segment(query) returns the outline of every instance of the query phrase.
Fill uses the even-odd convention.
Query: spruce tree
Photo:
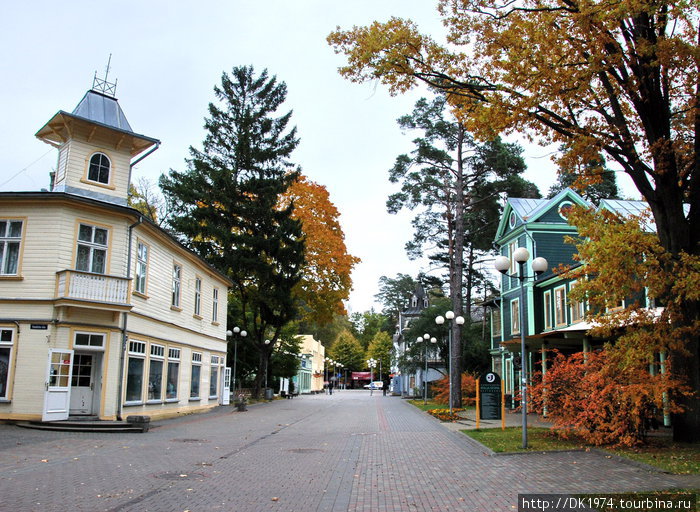
[[[159,180],[171,214],[169,226],[185,244],[233,281],[229,312],[233,322],[249,332],[245,345],[238,350],[255,350],[258,354],[256,395],[264,381],[264,373],[269,367],[270,355],[284,325],[295,317],[296,311],[292,290],[300,278],[304,260],[304,242],[300,223],[292,218],[293,204],[281,208],[279,199],[299,174],[288,159],[299,142],[294,127],[288,128],[292,112],[276,117],[287,95],[286,85],[269,76],[266,69],[257,77],[252,66],[233,67],[231,74],[223,73],[220,86],[214,88],[217,103],[210,103],[205,124],[206,133],[201,150],[191,146],[186,171],[171,170]]]

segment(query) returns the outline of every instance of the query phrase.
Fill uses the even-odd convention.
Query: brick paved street
[[[343,391],[328,395],[309,396],[252,406],[243,414],[232,408],[220,408],[210,413],[161,422],[147,434],[61,433],[23,429],[10,425],[0,425],[0,511],[193,511],[358,511],[367,512],[432,511],[513,511],[518,492],[604,492],[700,486],[700,478],[652,473],[594,452],[535,454],[492,457],[462,434],[452,431],[399,398],[363,391]]]

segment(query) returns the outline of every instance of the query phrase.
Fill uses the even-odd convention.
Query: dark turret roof
[[[89,90],[73,111],[72,114],[79,117],[124,131],[134,133],[115,97],[106,95],[94,90]]]

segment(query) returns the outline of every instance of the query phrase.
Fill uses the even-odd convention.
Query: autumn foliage
[[[476,401],[476,379],[474,375],[467,373],[463,373],[461,377],[461,386],[463,402],[466,405],[473,405]],[[449,376],[445,376],[439,380],[432,383],[431,388],[434,394],[434,401],[440,404],[449,405]]]
[[[302,278],[295,288],[295,295],[302,303],[301,314],[304,320],[316,322],[322,324],[330,322],[336,314],[345,314],[343,303],[349,296],[352,285],[351,273],[353,268],[360,260],[347,252],[342,228],[339,221],[340,213],[331,201],[326,187],[312,181],[302,175],[289,187],[282,200],[283,205],[293,201],[294,207],[292,217],[301,221],[305,240],[305,264]]]
[[[541,415],[546,410],[548,419],[553,422],[553,430],[564,437],[575,435],[594,445],[636,446],[642,443],[650,429],[664,412],[678,412],[678,408],[672,401],[666,400],[671,391],[678,392],[684,390],[677,380],[657,370],[653,376],[649,371],[649,362],[640,360],[622,367],[612,362],[607,349],[588,353],[581,352],[568,356],[557,352],[543,376],[541,372],[534,375],[535,384],[530,388],[530,408]]]

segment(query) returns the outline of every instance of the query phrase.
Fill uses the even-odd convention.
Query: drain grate
[[[174,481],[181,480],[191,480],[202,479],[206,478],[206,475],[200,473],[196,473],[184,471],[182,472],[168,472],[160,473],[152,475],[154,478]]]
[[[293,453],[314,453],[323,452],[326,450],[314,448],[295,448],[297,449],[292,449],[286,450]]]

